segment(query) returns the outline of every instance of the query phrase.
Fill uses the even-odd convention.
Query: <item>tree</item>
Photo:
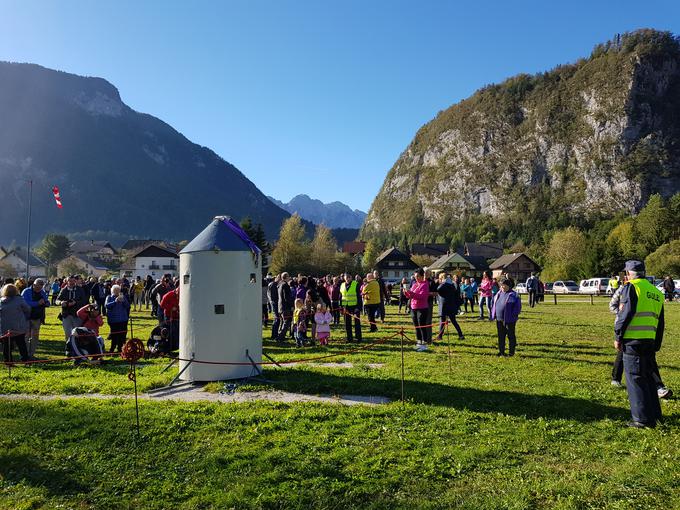
[[[368,240],[365,246],[364,251],[362,258],[362,266],[364,271],[367,272],[374,270],[374,265],[381,251],[376,241],[372,240]]]
[[[645,248],[639,244],[636,239],[635,228],[633,222],[629,220],[625,220],[620,223],[611,231],[607,237],[607,245],[610,246],[609,251],[620,255],[623,260],[638,258],[642,258],[642,254]]]
[[[314,238],[311,244],[311,263],[315,270],[317,275],[322,275],[327,273],[335,263],[335,255],[337,251],[337,243],[330,229],[324,225],[317,225]]]
[[[677,278],[680,274],[680,238],[664,244],[655,251],[646,257],[645,262],[647,274],[654,275],[658,277],[662,277],[669,275]]]
[[[670,238],[671,230],[671,222],[661,196],[656,193],[650,197],[648,202],[635,219],[635,233],[644,248],[646,253],[650,253],[662,244],[667,242]]]
[[[34,253],[47,262],[48,270],[48,276],[56,274],[56,263],[65,258],[70,254],[70,248],[71,244],[69,240],[66,236],[59,234],[47,234],[44,238],[39,246],[34,250]]]
[[[543,275],[545,280],[568,279],[578,279],[585,274],[584,268],[588,261],[587,251],[588,247],[587,238],[581,231],[574,227],[569,227],[554,233],[548,245],[547,256],[547,263]]]
[[[290,273],[305,272],[309,269],[308,257],[309,245],[305,237],[305,229],[299,216],[295,214],[284,222],[281,228],[279,238],[272,252],[271,264],[271,268],[274,273],[278,273],[286,271]]]
[[[88,275],[85,272],[84,268],[79,265],[71,259],[62,264],[61,270],[64,275],[71,275],[80,274],[86,276]]]
[[[262,265],[262,276],[266,275],[269,268],[269,256],[271,252],[271,246],[266,239],[263,227],[261,223],[254,225],[249,217],[245,217],[240,224],[241,227],[248,236],[260,249],[262,253],[261,255]]]

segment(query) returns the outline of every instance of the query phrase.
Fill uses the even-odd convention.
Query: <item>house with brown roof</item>
[[[512,254],[506,254],[501,256],[490,264],[489,267],[492,270],[494,278],[499,278],[502,274],[506,274],[517,282],[522,282],[529,278],[532,272],[536,273],[540,271],[541,267],[527,255],[524,253],[514,253]]]
[[[179,269],[179,257],[177,252],[164,247],[153,244],[142,249],[136,253],[125,263],[121,269],[121,276],[131,278],[135,278],[139,276],[143,279],[150,275],[155,279],[159,279],[166,274],[177,277]]]
[[[503,255],[503,243],[485,242],[466,242],[463,247],[459,247],[457,251],[462,255],[466,257],[477,257],[489,260],[496,259]]]
[[[468,258],[456,252],[445,254],[432,263],[428,268],[435,274],[442,272],[449,273],[457,273],[466,276],[477,276],[481,277],[484,270],[488,269],[488,265],[484,259],[474,262]],[[480,264],[479,268],[476,264]]]
[[[90,259],[98,259],[104,261],[112,261],[118,254],[115,248],[107,241],[82,240],[80,241],[75,241],[71,243],[71,253],[74,254],[83,256]]]
[[[410,246],[410,252],[411,256],[416,255],[421,255],[435,257],[440,257],[446,254],[449,250],[449,245],[445,243],[415,243]]]
[[[404,277],[409,278],[412,274],[419,266],[407,255],[396,248],[392,247],[381,253],[376,260],[375,267],[381,273],[384,280],[392,282],[400,281]]]

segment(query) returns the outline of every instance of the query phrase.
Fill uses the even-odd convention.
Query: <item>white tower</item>
[[[261,303],[261,257],[260,250],[230,217],[218,216],[194,239],[180,253],[180,358],[216,362],[251,363],[249,357],[257,364],[261,363],[262,354]],[[253,374],[253,365],[220,365],[181,361],[179,367],[182,379],[189,381],[210,381],[243,378]]]

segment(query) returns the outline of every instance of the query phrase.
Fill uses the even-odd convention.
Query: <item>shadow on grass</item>
[[[16,483],[24,482],[32,486],[43,487],[48,491],[51,496],[63,496],[83,492],[88,489],[72,478],[66,468],[56,469],[44,467],[36,456],[8,451],[10,452],[0,452],[0,478],[7,482]]]
[[[625,419],[628,415],[628,410],[578,398],[548,395],[532,395],[510,391],[488,390],[451,386],[433,382],[405,380],[405,395],[409,401],[483,413],[500,413],[520,417],[576,420],[582,422],[591,422],[607,418],[616,420]],[[372,378],[359,376],[311,372],[292,368],[281,371],[266,370],[266,377],[276,383],[276,389],[306,394],[344,394],[379,395],[398,400],[401,394],[401,383],[399,379]]]

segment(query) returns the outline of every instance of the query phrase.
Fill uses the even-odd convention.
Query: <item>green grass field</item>
[[[311,365],[265,368],[274,389],[311,394],[379,395],[393,399],[393,403],[371,407],[305,403],[209,403],[141,402],[142,437],[134,433],[134,405],[131,399],[0,400],[0,507],[5,508],[460,508],[680,508],[680,405],[676,399],[661,402],[666,422],[655,430],[632,430],[625,427],[629,414],[626,392],[610,387],[613,318],[602,299],[595,303],[544,304],[524,311],[518,327],[518,355],[513,358],[496,358],[495,325],[468,318],[460,320],[467,339],[461,343],[454,337],[426,353],[415,353],[409,343],[405,354],[406,404],[401,404],[401,360],[399,338],[389,339],[366,350],[322,361],[354,363],[353,368],[327,368]],[[48,395],[94,393],[125,395],[133,393],[125,364],[116,362],[97,368],[61,364],[20,367],[0,372],[0,392]],[[680,304],[667,305],[667,334],[658,359],[666,385],[680,392]],[[347,348],[337,332],[331,348],[279,348],[265,340],[265,352],[281,361],[339,352]],[[142,361],[137,377],[141,391],[164,385],[176,374],[176,368],[162,374],[163,360]],[[62,332],[51,312],[39,357],[63,356]],[[135,323],[136,336],[146,339],[153,322],[138,313]],[[388,317],[390,326],[411,324],[391,307]],[[369,340],[379,340],[395,331],[382,326]],[[368,363],[385,364],[380,368],[369,368]]]

